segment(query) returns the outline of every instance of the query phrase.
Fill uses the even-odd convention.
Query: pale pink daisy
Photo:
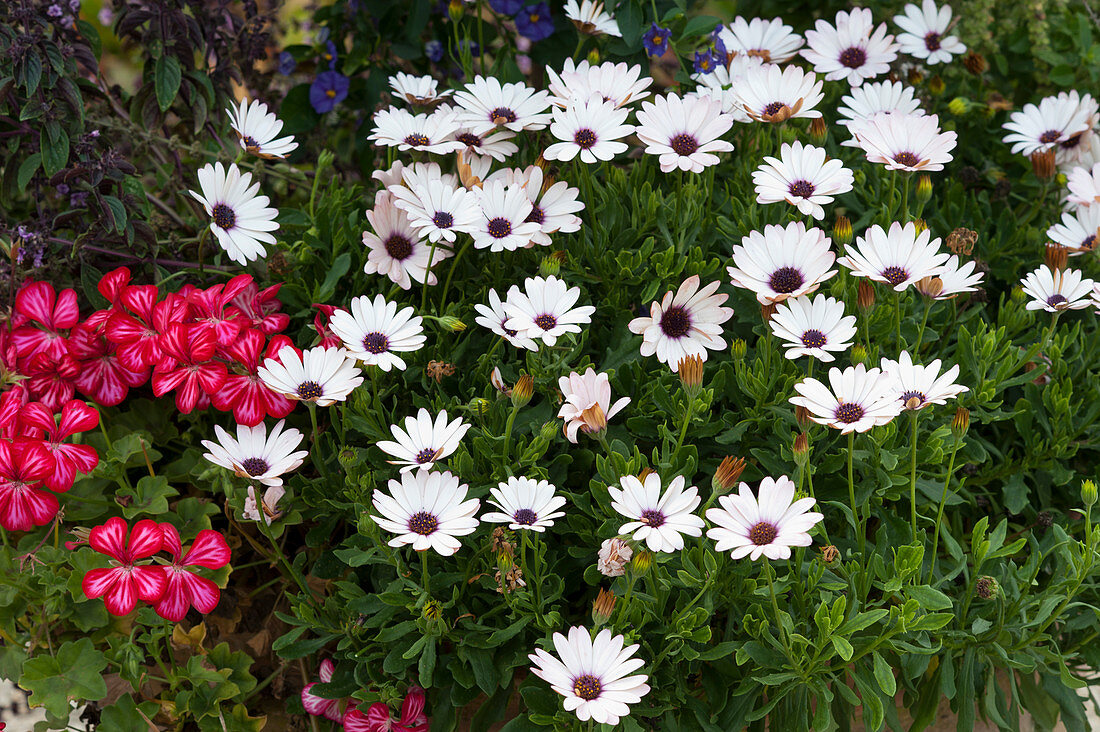
[[[747,56],[761,59],[764,63],[782,64],[793,58],[805,40],[780,18],[767,19],[753,18],[749,21],[738,15],[731,24],[718,27],[718,37],[728,54],[735,56]]]
[[[577,443],[579,432],[590,432],[590,423],[605,423],[632,401],[627,397],[621,397],[613,403],[608,374],[597,372],[590,366],[583,375],[573,371],[567,376],[560,377],[558,383],[563,398],[563,402],[557,416],[564,420],[564,434],[571,443]]]
[[[668,291],[660,302],[654,301],[650,306],[650,315],[633,319],[628,325],[630,331],[643,336],[640,352],[642,356],[656,355],[659,362],[667,364],[676,373],[683,358],[696,355],[705,362],[709,350],[722,350],[726,344],[722,336],[722,325],[733,316],[733,309],[721,306],[729,296],[716,293],[720,283],[716,281],[701,288],[699,275],[693,275],[684,280],[677,292]]]
[[[538,346],[535,341],[505,326],[510,317],[504,309],[504,305],[495,289],[490,288],[488,293],[489,299],[488,305],[478,303],[473,306],[478,314],[474,322],[489,329],[506,340],[510,344],[516,347],[534,351],[538,351]]]
[[[904,224],[893,222],[888,231],[875,224],[846,249],[846,254],[836,261],[850,269],[855,276],[867,277],[873,281],[889,284],[899,293],[922,278],[938,276],[950,255],[940,251],[940,238],[932,239],[928,229],[918,232],[914,222]]]
[[[489,248],[492,252],[509,251],[528,246],[541,228],[540,224],[528,220],[533,208],[525,190],[519,185],[507,185],[500,180],[487,182],[474,191],[481,215],[471,231],[476,249]]]
[[[1060,224],[1052,225],[1046,232],[1047,237],[1053,242],[1068,249],[1069,256],[1075,256],[1096,250],[1100,230],[1100,206],[1090,205],[1080,207],[1074,212],[1064,213]]]
[[[581,326],[590,323],[595,306],[576,306],[581,293],[579,287],[570,287],[563,281],[554,276],[526,278],[522,292],[515,284],[510,288],[504,304],[505,312],[510,316],[505,326],[526,338],[539,339],[547,346],[554,346],[558,338],[567,333],[581,333]]]
[[[858,146],[863,149],[869,162],[884,164],[888,170],[931,172],[943,170],[944,164],[953,160],[951,152],[957,145],[957,134],[953,131],[940,131],[938,115],[894,114],[880,114],[849,126]]]
[[[403,473],[398,480],[388,480],[388,494],[377,488],[372,494],[372,505],[379,515],[370,514],[370,518],[384,530],[397,535],[387,543],[392,547],[410,545],[414,551],[434,550],[442,556],[451,556],[462,546],[458,538],[474,532],[479,523],[475,515],[480,507],[479,499],[468,499],[468,486],[461,483],[458,477],[449,472],[430,472],[420,471],[416,473]]]
[[[1004,142],[1012,144],[1011,152],[1028,156],[1036,152],[1053,148],[1087,132],[1090,128],[1089,109],[1081,104],[1078,95],[1061,94],[1057,96],[1049,96],[1041,100],[1038,106],[1028,103],[1019,111],[1011,113],[1010,120],[1002,126],[1011,134],[1005,135]]]
[[[642,480],[630,474],[620,478],[620,486],[608,486],[612,508],[630,521],[621,525],[617,532],[622,535],[631,534],[635,542],[645,542],[651,551],[669,553],[684,549],[684,536],[701,536],[704,523],[702,519],[692,513],[702,503],[695,486],[685,487],[686,482],[683,476],[675,476],[662,493],[662,480],[657,473],[651,472]]]
[[[792,360],[804,355],[813,357],[823,362],[835,361],[831,351],[842,352],[851,347],[856,331],[856,316],[845,316],[844,303],[823,294],[818,294],[812,299],[808,296],[787,299],[777,306],[769,321],[769,326],[777,337],[784,341],[785,356]]]
[[[437,277],[428,268],[453,254],[442,246],[434,249],[421,238],[419,231],[413,227],[406,212],[396,206],[393,196],[376,196],[376,206],[365,214],[374,231],[365,231],[362,236],[363,245],[368,248],[367,261],[363,270],[369,274],[380,274],[386,276],[403,289],[410,290],[412,281],[433,285],[437,284]]]
[[[898,46],[884,23],[875,28],[871,9],[865,8],[856,8],[850,11],[837,11],[834,25],[823,19],[817,20],[814,29],[804,33],[808,47],[802,50],[801,55],[814,66],[816,72],[824,74],[827,80],[848,80],[851,86],[857,86],[867,79],[871,79],[887,72],[890,64],[896,59]]]
[[[617,22],[605,9],[604,3],[599,0],[566,0],[564,7],[566,17],[573,22],[579,32],[588,35],[606,35],[621,37],[621,32]]]
[[[1029,310],[1044,310],[1052,313],[1070,309],[1083,309],[1090,305],[1089,297],[1096,283],[1092,279],[1084,278],[1082,271],[1073,269],[1052,270],[1045,264],[1029,274],[1021,281],[1022,289],[1031,299],[1025,307]]]
[[[841,430],[842,435],[852,432],[865,432],[876,426],[888,423],[900,413],[900,405],[892,391],[892,378],[877,368],[867,369],[862,363],[842,370],[833,366],[829,372],[829,387],[812,377],[795,384],[797,395],[789,399],[790,403],[808,409],[809,417],[815,422]]]
[[[937,359],[926,365],[914,364],[911,355],[904,350],[897,361],[885,358],[881,359],[881,368],[892,380],[891,390],[904,410],[919,410],[934,404],[942,405],[962,393],[969,391],[968,387],[954,383],[960,372],[959,365],[954,365],[941,374],[941,360]]]
[[[670,172],[676,169],[698,173],[708,166],[717,164],[720,159],[716,153],[729,152],[735,148],[732,144],[718,138],[732,127],[733,119],[730,115],[723,113],[720,101],[704,97],[682,98],[673,93],[642,102],[642,110],[636,114],[639,124],[635,133],[646,145],[645,153],[658,155],[662,172]]]
[[[1067,175],[1067,185],[1068,193],[1065,201],[1072,206],[1093,206],[1100,203],[1100,162],[1090,168],[1076,167]]]
[[[823,100],[822,83],[813,72],[807,72],[796,66],[781,67],[771,64],[765,64],[747,68],[734,88],[740,106],[752,120],[773,123],[780,123],[792,118],[818,118],[823,115],[815,108]]]
[[[547,111],[549,104],[549,92],[537,91],[520,82],[503,84],[495,77],[478,76],[454,96],[455,103],[461,108],[455,115],[458,125],[467,128],[476,135],[483,135],[497,128],[505,128],[514,132],[525,130],[539,130],[545,128],[551,119]]]
[[[947,35],[952,25],[952,10],[948,4],[938,8],[933,0],[924,0],[920,6],[910,3],[905,6],[902,14],[894,16],[893,22],[904,31],[896,37],[901,52],[932,65],[950,62],[953,56],[965,53],[967,48],[955,35]]]
[[[720,496],[718,500],[720,506],[706,510],[706,516],[715,526],[707,531],[707,537],[714,540],[716,551],[730,551],[733,559],[748,557],[753,561],[762,556],[772,560],[790,559],[792,547],[811,546],[810,530],[824,518],[823,514],[808,510],[814,507],[815,499],[808,497],[794,501],[795,485],[788,477],[782,476],[777,480],[767,476],[762,480],[755,496],[747,483],[741,482],[738,493]]]
[[[791,222],[785,226],[767,225],[763,232],[755,231],[742,238],[742,243],[733,247],[733,267],[727,268],[733,285],[754,291],[760,305],[781,302],[788,298],[811,294],[826,280],[836,274],[837,270],[831,269],[836,258],[831,249],[831,241],[820,228],[808,228],[801,222]]]
[[[624,62],[616,64],[609,61],[596,66],[583,59],[578,65],[567,57],[560,75],[547,65],[546,72],[549,78],[548,89],[551,94],[550,102],[555,106],[563,108],[584,102],[594,95],[617,108],[649,96],[647,89],[653,81],[650,77],[642,75],[642,67],[638,65],[630,66]]]
[[[631,134],[635,128],[625,123],[629,110],[625,108],[616,108],[612,102],[604,101],[600,96],[594,95],[586,99],[575,99],[569,106],[562,108],[555,107],[552,111],[554,120],[549,129],[559,142],[550,145],[542,154],[545,159],[567,162],[579,156],[581,162],[590,163],[610,160],[615,156],[626,151],[628,147],[621,139]]]
[[[368,137],[377,145],[395,147],[402,151],[417,150],[440,154],[452,152],[461,148],[461,144],[454,140],[453,135],[459,126],[450,112],[427,114],[414,114],[404,109],[392,107],[376,113],[373,120],[375,125]]]
[[[821,220],[824,216],[823,204],[831,204],[837,195],[851,191],[853,187],[853,173],[838,159],[827,160],[825,149],[812,146],[805,146],[796,140],[793,144],[783,143],[779,158],[765,157],[764,164],[753,173],[753,181],[757,195],[757,202],[763,204],[786,202],[795,206],[800,213]]]

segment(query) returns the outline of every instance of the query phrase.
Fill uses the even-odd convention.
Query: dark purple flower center
[[[774,524],[765,521],[761,521],[752,526],[749,532],[749,539],[757,546],[763,546],[771,544],[779,534],[777,528]]]
[[[1060,147],[1064,149],[1072,149],[1076,147],[1080,143],[1084,133],[1082,133],[1073,136],[1064,141],[1060,143]]]
[[[514,111],[506,107],[497,107],[492,110],[489,115],[490,119],[495,124],[503,124],[515,122],[517,117]]]
[[[763,116],[767,117],[779,114],[782,110],[788,106],[787,104],[781,101],[775,101],[765,106],[763,112]]]
[[[259,148],[259,144],[253,137],[249,136],[242,136],[242,142],[247,149],[252,150]]]
[[[602,685],[598,678],[590,674],[584,674],[575,679],[573,685],[573,691],[576,696],[586,701],[591,701],[596,699],[600,696],[602,689]]]
[[[803,333],[801,340],[804,347],[809,348],[822,348],[827,342],[827,338],[821,331],[814,329],[809,329]]]
[[[470,147],[479,147],[482,143],[481,137],[470,132],[464,132],[456,135],[456,140]]]
[[[1055,307],[1068,301],[1064,295],[1060,294],[1054,294],[1049,297],[1046,302],[1049,306]]]
[[[430,144],[430,141],[428,137],[421,133],[411,133],[404,138],[404,142],[409,146],[416,147],[426,146]]]
[[[536,512],[528,508],[523,508],[516,511],[513,517],[514,523],[527,526],[533,525],[538,519]]]
[[[783,267],[776,270],[770,277],[769,284],[772,290],[777,293],[784,294],[789,294],[795,291],[802,286],[804,282],[804,278],[801,272],[797,269],[793,267]]]
[[[841,52],[839,60],[843,66],[854,69],[861,67],[867,62],[867,54],[861,47],[850,47]]]
[[[687,310],[681,306],[673,306],[666,310],[662,316],[659,324],[662,332],[669,338],[681,338],[687,335],[691,328],[691,317]]]
[[[590,149],[597,141],[597,135],[590,129],[584,128],[577,131],[574,136],[574,141],[576,145],[582,149]]]
[[[433,514],[423,511],[421,511],[410,517],[408,524],[410,531],[422,535],[427,536],[435,532],[439,526],[439,521]]]
[[[438,454],[438,450],[431,448],[424,448],[417,453],[415,457],[416,463],[422,465],[434,461]]]
[[[406,259],[412,254],[413,248],[412,242],[402,234],[396,233],[389,236],[384,244],[387,253],[394,259],[400,261]]]
[[[911,399],[917,399],[919,403],[918,406],[923,404],[927,401],[924,393],[916,390],[912,390],[903,393],[900,398],[903,404],[908,404]]]
[[[655,509],[648,509],[643,511],[640,518],[641,522],[651,527],[656,528],[661,526],[665,523],[666,519],[663,513]]]
[[[799,180],[792,182],[789,186],[789,192],[791,195],[796,197],[807,198],[813,195],[815,187],[811,182],[804,180]]]
[[[889,283],[895,286],[904,282],[908,279],[908,273],[903,268],[896,266],[892,266],[885,268],[880,275]]]
[[[1092,250],[1096,247],[1097,243],[1097,235],[1093,234],[1085,238],[1081,243],[1080,248],[1087,250]]]
[[[379,332],[372,332],[365,335],[363,339],[363,347],[366,352],[377,355],[389,350],[389,344],[387,336]]]
[[[557,324],[557,318],[552,314],[542,314],[534,317],[534,322],[541,330],[548,331],[554,328]]]
[[[448,212],[438,211],[433,216],[432,221],[435,226],[440,229],[447,229],[453,226],[454,222],[454,218],[452,214]]]
[[[487,227],[488,234],[497,240],[508,236],[512,233],[512,224],[507,218],[497,217],[490,220]]]
[[[1039,138],[1040,143],[1048,144],[1053,143],[1058,141],[1062,134],[1060,130],[1048,130],[1041,134]]]
[[[269,468],[268,463],[261,458],[256,457],[252,457],[242,461],[241,466],[248,475],[253,477],[261,475],[267,472]]]
[[[855,422],[862,418],[865,412],[861,405],[854,403],[840,403],[835,410],[835,419],[840,422],[846,424],[850,424]]]
[[[929,32],[924,36],[924,40],[927,50],[932,51],[938,51],[941,47],[941,34],[934,32]]]
[[[907,167],[915,167],[921,162],[918,156],[911,152],[903,151],[894,156],[894,162]]]
[[[539,224],[541,226],[545,220],[545,214],[543,210],[540,206],[533,204],[532,207],[531,213],[526,217],[525,222],[529,223],[531,222]]]
[[[698,142],[693,135],[682,133],[671,138],[669,145],[675,153],[681,156],[689,156],[697,151],[699,146]]]
[[[297,389],[297,394],[300,399],[306,401],[314,401],[320,398],[323,394],[323,390],[320,385],[313,381],[305,381],[300,384]]]
[[[226,205],[219,203],[213,207],[213,221],[217,227],[227,230],[233,228],[236,222],[236,215],[233,209]]]

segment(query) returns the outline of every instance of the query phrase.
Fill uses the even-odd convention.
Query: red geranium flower
[[[32,396],[43,403],[51,410],[58,411],[63,403],[73,398],[76,387],[75,381],[80,373],[80,364],[72,355],[67,352],[55,357],[47,350],[35,354],[23,368],[23,373],[27,377],[25,382]]]
[[[97,285],[97,289],[110,303],[110,309],[96,311],[82,323],[96,331],[101,328],[108,318],[116,311],[120,297],[131,279],[131,273],[127,267],[119,267],[103,276]]]
[[[105,524],[92,528],[87,542],[96,551],[110,556],[114,561],[112,567],[89,570],[83,578],[82,587],[87,597],[93,599],[103,596],[107,611],[118,616],[127,615],[135,608],[138,599],[150,603],[159,601],[165,590],[167,581],[163,567],[135,564],[138,560],[150,557],[162,549],[164,532],[155,521],[144,519],[136,523],[127,539],[127,523],[119,517],[111,517]]]
[[[72,354],[80,363],[80,373],[75,379],[75,385],[79,391],[101,406],[114,406],[124,401],[130,388],[141,386],[148,381],[150,368],[144,367],[137,371],[129,369],[121,362],[116,345],[107,340],[105,336],[95,333],[87,324],[81,323],[72,330],[69,341]]]
[[[250,275],[239,275],[223,285],[217,285],[203,290],[195,288],[189,290],[186,297],[194,312],[194,322],[203,328],[213,330],[219,346],[225,347],[233,343],[245,324],[227,312],[226,307],[230,300],[237,295],[252,281]]]
[[[319,340],[315,345],[326,347],[343,347],[343,341],[330,330],[329,325],[333,313],[338,309],[334,306],[323,304],[315,304],[312,306],[318,310],[314,318],[314,327],[318,334]]]
[[[181,323],[190,315],[190,307],[182,297],[171,293],[160,303],[155,302],[156,292],[154,287],[152,293],[144,286],[127,287],[119,302],[133,314],[121,310],[111,315],[103,328],[107,339],[118,346],[118,357],[123,366],[133,372],[139,372],[158,363],[161,357],[160,342],[161,334],[174,324]]]
[[[62,407],[60,423],[55,426],[51,415],[46,448],[53,461],[53,470],[45,481],[46,487],[56,492],[64,492],[72,487],[77,472],[88,474],[98,465],[98,455],[93,447],[82,444],[64,444],[63,441],[75,434],[93,429],[99,425],[99,414],[97,410],[78,400],[71,400]]]
[[[390,708],[386,704],[379,702],[372,704],[365,715],[354,706],[348,708],[343,719],[346,732],[425,732],[429,729],[427,716],[423,712],[425,701],[425,694],[423,688],[410,687],[402,706],[400,718],[391,717]]]
[[[224,537],[216,531],[207,529],[199,532],[187,553],[182,552],[181,539],[175,527],[170,524],[161,524],[165,550],[172,554],[173,560],[172,565],[159,567],[165,575],[166,584],[163,594],[154,609],[162,617],[176,623],[183,619],[192,605],[203,614],[209,613],[218,605],[221,591],[214,582],[195,573],[192,567],[204,567],[210,569],[218,569],[229,563],[231,556],[230,549]]]
[[[52,285],[46,282],[32,282],[23,286],[15,296],[15,312],[28,322],[14,329],[12,337],[20,357],[29,357],[41,353],[46,353],[55,360],[68,351],[63,335],[58,331],[72,328],[80,320],[76,292],[72,289],[65,289],[57,296]],[[41,328],[30,324],[37,323]]]
[[[318,682],[313,682],[306,685],[301,692],[302,703],[308,714],[315,716],[321,716],[335,722],[341,722],[343,716],[340,711],[341,699],[329,699],[314,695],[310,690]],[[325,659],[320,664],[319,673],[320,683],[330,683],[335,667],[331,660]]]
[[[57,513],[59,507],[57,499],[50,493],[41,489],[42,481],[49,476],[52,470],[52,461],[42,441],[18,437],[12,440],[0,440],[0,526],[7,530],[18,531],[27,531],[50,522]]]
[[[209,396],[215,394],[223,385],[227,376],[227,369],[224,363],[214,360],[216,342],[213,330],[184,324],[176,324],[169,327],[160,340],[161,358],[154,369],[152,379],[153,393],[159,397],[172,390],[176,391],[175,400],[177,408],[184,414],[189,414],[197,407],[204,407],[209,401]]]
[[[271,390],[260,378],[257,372],[263,358],[274,358],[280,349],[293,343],[285,336],[274,336],[264,350],[265,337],[259,330],[247,329],[232,344],[222,349],[223,355],[241,365],[246,373],[231,373],[217,392],[211,395],[214,406],[221,411],[232,411],[236,422],[251,427],[257,425],[268,415],[277,418],[284,418],[295,408],[296,402]]]
[[[235,315],[247,319],[252,327],[256,328],[266,335],[271,335],[281,332],[289,325],[290,319],[288,315],[280,312],[281,303],[277,298],[277,294],[282,285],[281,283],[270,286],[261,291],[251,280],[232,300],[228,310]]]

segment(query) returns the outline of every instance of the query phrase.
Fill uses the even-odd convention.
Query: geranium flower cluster
[[[318,683],[330,683],[336,668],[331,660],[325,659],[320,664],[318,673],[319,681],[307,684],[301,691],[301,701],[307,713],[341,724],[349,732],[427,732],[429,728],[428,718],[424,711],[426,696],[422,688],[415,686],[410,687],[402,703],[399,717],[394,717],[389,706],[382,702],[376,702],[370,705],[366,712],[361,711],[351,698],[330,699],[316,695],[312,690]]]

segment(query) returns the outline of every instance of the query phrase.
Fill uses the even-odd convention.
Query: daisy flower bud
[[[1068,249],[1060,245],[1048,243],[1045,248],[1044,261],[1048,268],[1052,270],[1065,270],[1068,259]]]
[[[1098,496],[1098,492],[1096,483],[1090,479],[1086,479],[1082,484],[1081,491],[1082,501],[1087,508],[1090,507],[1096,503]]]
[[[795,415],[798,424],[803,430],[810,426],[813,422],[810,417],[809,411],[807,407],[800,405],[796,406]]]
[[[794,456],[795,461],[800,467],[804,467],[806,463],[809,450],[809,442],[807,433],[803,432],[796,437],[792,447],[792,451]]]
[[[484,416],[490,411],[491,404],[488,400],[478,397],[470,401],[469,408],[474,411],[474,412]]]
[[[451,0],[448,5],[448,14],[452,21],[456,22],[461,18],[463,11],[463,4],[462,0]]]
[[[512,390],[511,400],[514,407],[519,408],[527,405],[530,401],[533,395],[533,377],[529,374],[524,374],[520,376]]]
[[[916,197],[918,202],[923,203],[927,202],[931,198],[933,190],[932,183],[930,176],[926,174],[921,174],[918,179],[916,190]]]
[[[746,465],[745,460],[739,457],[725,456],[715,471],[712,481],[712,489],[716,492],[727,492],[736,486]]]
[[[951,113],[956,116],[963,116],[968,112],[971,106],[970,102],[966,98],[960,97],[954,97],[948,104],[948,108]]]
[[[1052,147],[1044,150],[1038,150],[1032,153],[1029,158],[1035,175],[1039,180],[1047,180],[1053,177],[1056,172],[1056,149]]]
[[[557,276],[560,271],[561,261],[556,257],[551,255],[542,258],[539,267],[539,274],[544,277]]]
[[[703,369],[703,359],[697,355],[692,355],[682,358],[678,365],[678,373],[683,387],[690,397],[695,398],[699,393],[702,385]]]
[[[960,439],[965,435],[968,430],[970,422],[970,415],[969,410],[963,407],[959,407],[954,416],[951,429],[953,435],[956,439]]]
[[[995,599],[999,591],[999,584],[993,577],[986,575],[978,578],[975,588],[977,596],[982,599],[987,600]]]
[[[437,321],[441,327],[450,332],[460,332],[466,329],[466,324],[458,318],[454,316],[442,316],[437,319]]]
[[[827,137],[828,127],[823,117],[817,117],[812,120],[809,129],[809,136],[812,141],[819,145],[824,143]]]
[[[930,93],[934,96],[939,96],[945,91],[945,83],[939,75],[935,75],[929,81],[927,87]]]
[[[747,342],[743,339],[739,338],[732,341],[730,350],[732,358],[737,361],[743,360],[745,357],[747,349]]]
[[[922,218],[916,218],[913,222],[917,236],[929,230],[929,225],[928,227],[927,221]]]
[[[600,64],[600,54],[598,48],[592,48],[589,52],[587,56],[587,60],[590,66],[596,66]]]
[[[646,574],[652,565],[653,559],[653,553],[648,551],[638,551],[633,557],[631,564],[631,570],[637,576],[642,576]]]
[[[865,363],[868,357],[868,353],[866,347],[862,344],[855,344],[850,351],[850,359],[853,365]]]
[[[943,290],[943,281],[938,277],[925,277],[915,283],[915,289],[923,295],[933,299],[940,295]]]
[[[835,223],[832,234],[833,241],[840,246],[844,246],[850,243],[853,237],[853,232],[851,222],[847,216],[839,215]]]
[[[615,609],[617,598],[613,593],[609,592],[604,588],[601,588],[592,608],[592,617],[596,627],[597,627],[609,621]]]

